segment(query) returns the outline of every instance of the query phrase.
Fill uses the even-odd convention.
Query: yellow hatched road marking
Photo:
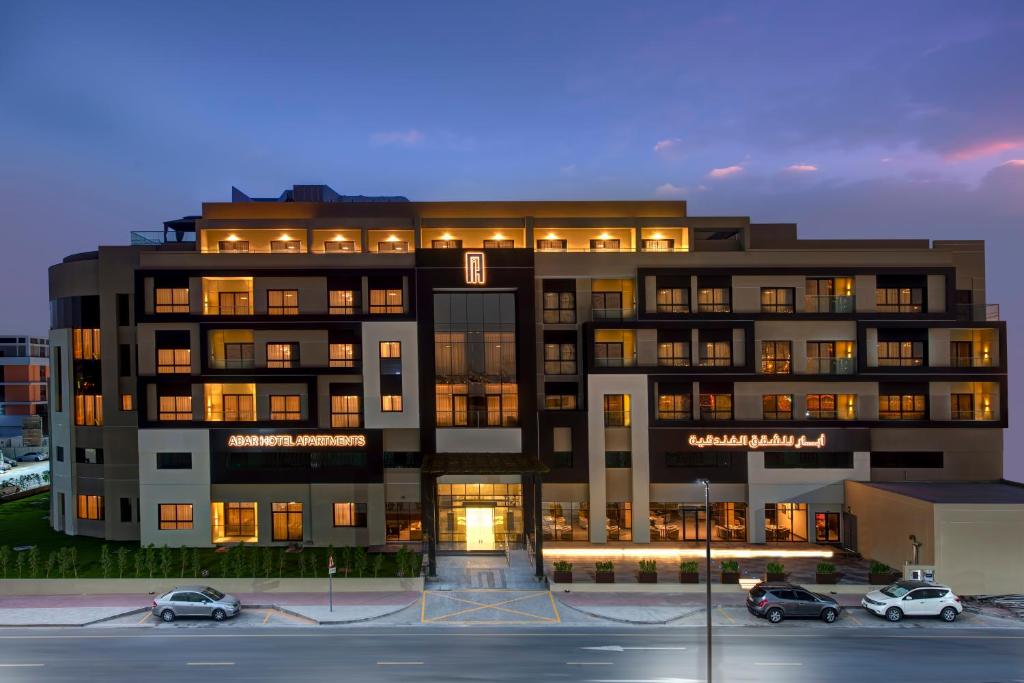
[[[736,623],[734,619],[726,613],[722,607],[718,605],[717,609],[721,615],[725,617],[730,623],[734,624]]]
[[[561,623],[560,614],[555,601],[554,601],[552,593],[549,590],[548,594],[556,620],[556,623]]]
[[[543,595],[540,591],[493,603],[484,603],[479,601],[458,597],[442,592],[436,593],[450,601],[464,603],[473,606],[435,617],[426,618],[426,602],[428,591],[424,591],[424,600],[421,612],[421,623],[437,623],[448,622],[451,618],[487,609],[491,609],[519,616],[527,617],[530,621],[521,621],[517,622],[488,620],[484,621],[458,621],[450,623],[497,624],[509,624],[560,623],[560,617],[552,599],[551,603],[555,616],[549,617],[530,613],[508,607],[507,605]],[[494,589],[481,589],[477,591],[459,591],[462,592],[494,592]],[[505,589],[500,592],[510,592]]]

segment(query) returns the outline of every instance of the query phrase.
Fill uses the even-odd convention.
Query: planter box
[[[560,571],[556,570],[553,574],[554,582],[557,583],[573,583],[573,576],[572,571]]]
[[[721,584],[739,584],[739,572],[721,572]]]
[[[768,572],[766,579],[769,582],[785,582],[786,580],[787,574],[783,572],[782,573]]]
[[[615,583],[614,572],[612,571],[604,572],[606,571],[596,571],[596,583]]]
[[[869,585],[887,585],[899,579],[899,573],[869,573]]]
[[[686,584],[694,584],[699,583],[699,573],[695,572],[680,572],[679,577],[679,582]]]
[[[840,574],[836,572],[829,573],[816,573],[816,584],[837,584],[840,576]]]
[[[646,572],[642,571],[638,573],[638,583],[652,584],[657,582],[658,577],[657,572]]]

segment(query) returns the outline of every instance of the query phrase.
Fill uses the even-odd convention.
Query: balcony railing
[[[256,366],[253,358],[241,359],[210,358],[208,364],[211,369],[250,369]]]
[[[810,374],[833,375],[851,375],[856,373],[856,359],[850,358],[808,357],[807,362],[807,372]]]
[[[595,367],[613,368],[620,367],[634,367],[637,363],[636,356],[620,358],[616,357],[598,357],[594,359],[594,363]]]
[[[1000,304],[956,304],[956,312],[958,319],[974,321],[1000,321]]]
[[[544,373],[550,375],[573,375],[577,374],[577,365],[576,361],[550,361],[544,361]]]
[[[470,410],[458,411],[440,411],[436,412],[436,426],[440,428],[455,427],[483,428],[488,427],[518,427],[518,415],[507,410],[503,412],[499,410]]]
[[[950,366],[957,368],[970,368],[991,367],[995,366],[991,357],[976,357],[952,356],[950,359]]]
[[[635,318],[636,312],[634,308],[592,308],[592,316],[593,320],[631,320]]]
[[[249,315],[253,313],[252,307],[244,305],[237,305],[233,306],[206,306],[204,309],[204,315],[219,315],[226,316]]]
[[[240,411],[207,410],[205,414],[205,421],[241,422],[256,421],[256,416],[255,411],[248,411],[244,410]]]
[[[855,296],[849,295],[840,296],[822,295],[805,295],[805,312],[814,313],[841,313],[843,314],[855,312]]]
[[[155,246],[164,244],[179,243],[195,243],[196,237],[195,232],[176,231],[172,230],[164,231],[155,230],[153,231],[131,231],[130,236],[130,244],[133,246]]]

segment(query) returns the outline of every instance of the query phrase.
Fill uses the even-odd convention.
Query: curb
[[[57,623],[35,624],[6,624],[0,623],[0,628],[61,628],[84,627],[102,623],[135,614],[139,614],[150,611],[151,607],[144,607],[142,608],[136,608],[116,614],[89,621],[76,623]]]
[[[666,625],[690,616],[699,612],[703,611],[703,607],[694,607],[677,616],[661,620],[641,620],[621,619],[591,612],[581,608],[564,602],[560,599],[557,600],[560,605],[585,615],[617,623],[640,625]]]
[[[417,603],[422,599],[422,594],[421,596],[402,606],[390,611],[372,616],[355,619],[325,620],[319,620],[279,605],[269,605],[264,607],[272,608],[295,617],[307,620],[319,626],[338,625],[367,622],[393,615],[405,610]]]

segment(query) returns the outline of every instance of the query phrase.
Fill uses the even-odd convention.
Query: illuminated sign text
[[[465,280],[466,284],[475,285],[482,285],[486,283],[486,275],[485,254],[482,252],[466,252],[464,256],[464,264]]]
[[[233,448],[312,448],[316,447],[339,448],[362,447],[366,446],[366,436],[361,434],[349,435],[321,434],[233,434],[228,437],[227,446]]]
[[[770,448],[802,449],[804,448],[821,449],[825,447],[827,439],[825,434],[821,433],[816,439],[810,439],[806,436],[782,435],[775,433],[770,435],[752,433],[750,434],[735,434],[718,436],[711,434],[703,435],[691,434],[688,438],[688,444],[697,448],[744,448],[755,450]]]

